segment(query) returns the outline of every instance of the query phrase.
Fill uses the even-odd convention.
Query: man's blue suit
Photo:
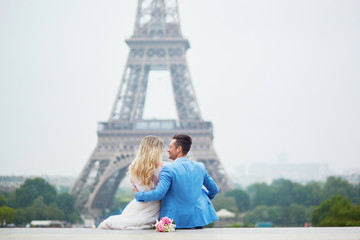
[[[213,179],[209,176],[203,163],[190,161],[186,158],[179,158],[174,162],[164,166],[161,171],[157,187],[152,191],[136,193],[136,201],[143,202],[161,200],[161,212],[160,217],[166,216],[173,219],[176,223],[176,228],[191,228],[204,226],[218,220],[217,216],[210,200],[214,198],[219,191],[217,186]],[[207,188],[208,192],[202,188],[203,184]]]

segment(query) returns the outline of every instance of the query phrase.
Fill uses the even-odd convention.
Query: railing
[[[158,120],[140,120],[132,122],[128,121],[123,121],[101,122],[98,123],[98,131],[100,132],[108,130],[158,130],[193,129],[201,129],[212,130],[212,123],[205,121],[181,121],[179,122],[175,120]]]

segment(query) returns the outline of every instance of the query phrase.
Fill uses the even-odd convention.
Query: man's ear
[[[182,153],[182,146],[178,146],[177,150]]]

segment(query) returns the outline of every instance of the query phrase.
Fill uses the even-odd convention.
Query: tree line
[[[57,193],[56,189],[42,178],[36,178],[34,179],[28,179],[16,190],[8,192],[0,192],[0,227],[12,223],[16,225],[24,225],[31,222],[33,220],[58,220],[65,221],[69,223],[73,223],[81,221],[81,219],[78,211],[74,208],[75,200],[73,196],[67,193]]]
[[[271,222],[275,226],[304,226],[304,223],[310,223],[314,226],[360,226],[360,184],[353,185],[337,177],[330,177],[324,182],[310,182],[304,185],[284,179],[274,180],[271,184],[257,183],[250,185],[246,189],[236,188],[225,193],[217,195],[213,202],[215,209],[219,210],[223,208],[236,213],[236,219],[241,218],[245,226],[253,226],[259,222]],[[62,220],[70,223],[81,222],[80,213],[74,208],[75,200],[73,196],[67,193],[58,193],[54,187],[41,178],[26,179],[26,182],[17,189],[10,192],[0,192],[0,227],[12,223],[19,225],[24,225],[34,220]],[[114,198],[113,211],[123,208],[132,198],[132,192],[120,191]]]
[[[244,225],[254,225],[259,222],[271,222],[275,226],[304,226],[305,223],[310,223],[314,226],[360,226],[360,184],[353,185],[348,182],[337,177],[330,177],[324,182],[310,182],[304,185],[284,179],[274,180],[271,184],[261,183],[256,183],[249,186],[245,189],[234,189],[218,196],[213,200],[213,204],[216,210],[223,208],[241,215]]]

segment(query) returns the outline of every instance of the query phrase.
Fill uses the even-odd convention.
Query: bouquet
[[[162,217],[160,220],[156,220],[156,224],[154,225],[156,229],[157,232],[171,232],[175,231],[175,226],[176,228],[175,222],[171,219],[165,216],[166,217]]]

